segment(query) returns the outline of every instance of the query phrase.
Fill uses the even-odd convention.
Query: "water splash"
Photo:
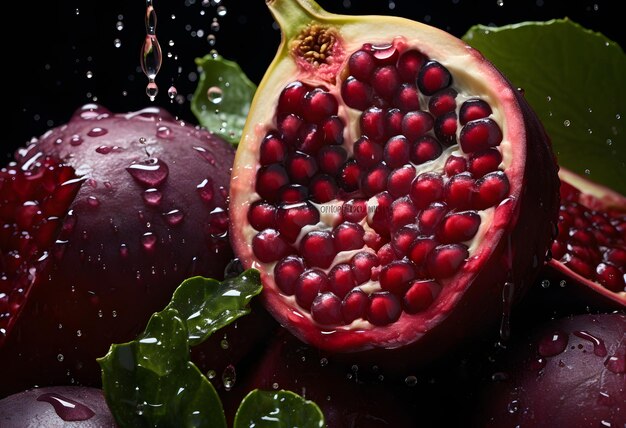
[[[157,16],[153,4],[153,0],[146,0],[146,11],[145,20],[146,34],[141,52],[140,61],[142,70],[148,79],[148,84],[146,88],[146,92],[151,101],[154,101],[158,93],[158,87],[155,81],[157,75],[160,69],[162,62],[162,51],[156,35]]]

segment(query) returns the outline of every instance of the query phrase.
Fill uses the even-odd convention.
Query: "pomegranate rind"
[[[409,344],[430,343],[433,349],[442,349],[475,331],[477,327],[493,321],[502,313],[502,286],[507,281],[515,282],[515,298],[522,295],[542,262],[550,242],[551,224],[555,223],[558,206],[558,182],[556,162],[543,127],[523,98],[504,76],[477,51],[444,31],[417,22],[395,17],[363,16],[356,17],[328,14],[311,1],[301,2],[279,0],[268,3],[283,31],[283,38],[277,54],[265,75],[254,98],[235,159],[231,181],[230,205],[231,221],[231,239],[235,252],[245,267],[260,269],[264,286],[262,298],[267,309],[283,325],[302,340],[320,348],[340,352],[366,351],[376,348],[402,348]],[[291,40],[301,28],[312,22],[327,25],[339,35],[341,51],[350,53],[359,49],[363,43],[388,43],[396,35],[402,36],[402,43],[416,47],[426,56],[437,59],[453,74],[457,85],[481,96],[499,110],[495,117],[502,127],[504,160],[510,183],[510,196],[495,209],[491,226],[484,231],[481,245],[475,249],[463,272],[458,274],[427,312],[413,315],[403,313],[396,323],[374,329],[326,328],[318,325],[282,295],[274,283],[271,271],[254,256],[248,237],[255,233],[245,217],[249,207],[255,199],[255,186],[260,141],[272,122],[278,95],[286,84],[296,79],[333,88],[346,59],[340,55],[315,70],[305,67],[290,54]],[[351,121],[346,126],[346,140],[356,141],[356,116],[344,105],[339,105],[339,114]],[[429,352],[424,358],[434,358],[437,352]]]
[[[577,299],[587,303],[592,306],[606,310],[626,308],[626,291],[616,292],[610,290],[599,283],[591,280],[577,273],[558,260],[552,258],[546,265],[544,274],[546,278],[557,283],[565,281],[566,286],[573,286],[573,293]],[[609,212],[626,213],[626,197],[615,191],[592,181],[565,168],[561,167],[558,174],[562,184],[561,197],[567,200],[577,202],[591,209]]]

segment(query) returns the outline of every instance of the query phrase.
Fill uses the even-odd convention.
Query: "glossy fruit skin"
[[[250,229],[244,214],[253,200],[256,169],[249,166],[258,164],[259,142],[272,125],[275,102],[281,90],[291,81],[302,80],[313,84],[331,84],[333,78],[343,72],[343,58],[335,59],[317,70],[299,58],[292,62],[290,38],[296,38],[300,26],[313,19],[333,26],[347,55],[369,42],[389,43],[399,32],[402,41],[412,47],[412,37],[421,42],[414,47],[458,70],[471,70],[477,80],[493,83],[490,95],[498,99],[504,115],[508,116],[506,134],[512,141],[512,160],[508,171],[511,183],[511,197],[500,204],[488,236],[489,242],[477,257],[473,257],[455,285],[457,292],[437,301],[430,310],[412,317],[403,315],[397,323],[384,328],[364,329],[356,335],[346,329],[322,329],[285,300],[273,282],[271,272],[261,272],[265,287],[262,297],[265,305],[276,319],[304,342],[328,351],[349,354],[356,352],[372,361],[392,360],[398,365],[401,360],[409,365],[419,365],[462,343],[494,322],[503,312],[502,286],[507,281],[514,283],[514,301],[522,296],[542,263],[549,245],[558,207],[558,183],[556,162],[543,127],[521,94],[478,52],[440,31],[417,23],[385,17],[361,17],[333,16],[322,10],[314,2],[302,2],[302,16],[297,16],[295,2],[276,1],[269,4],[279,10],[276,14],[283,29],[283,42],[257,92],[237,154],[231,182],[231,231],[234,250],[246,267],[262,266],[253,253],[246,235]],[[447,57],[439,42],[463,57],[462,65]],[[378,36],[374,41],[368,29]]]
[[[13,427],[34,427],[61,428],[70,426],[80,428],[116,428],[117,425],[108,407],[103,394],[101,390],[96,388],[73,386],[51,386],[31,389],[16,393],[0,400],[0,426],[8,428]],[[61,410],[59,415],[49,401],[41,401],[45,396],[50,394],[58,399],[70,401],[76,407],[84,406],[85,416],[72,420],[71,408],[67,415]]]
[[[576,428],[604,426],[621,426],[626,420],[626,375],[624,368],[626,353],[626,315],[622,313],[576,315],[546,322],[536,327],[528,334],[516,338],[509,345],[494,371],[499,374],[499,381],[490,381],[476,404],[478,410],[473,427],[548,427],[559,426]],[[611,366],[610,359],[619,359],[621,366]]]
[[[228,143],[203,130],[176,122],[166,111],[153,108],[126,114],[113,114],[101,106],[87,105],[77,111],[67,124],[53,129],[15,156],[20,166],[40,152],[63,160],[86,178],[70,206],[75,225],[62,255],[51,257],[31,288],[25,305],[0,350],[0,396],[36,385],[65,384],[75,383],[93,385],[100,384],[100,369],[95,359],[104,355],[111,344],[130,340],[143,330],[150,315],[166,305],[176,287],[189,276],[200,275],[221,279],[232,254],[227,235],[226,198],[234,150]],[[126,168],[145,162],[149,158],[158,159],[167,165],[169,174],[158,186],[148,186],[132,176]],[[160,204],[150,205],[143,199],[147,187],[155,187],[163,194]],[[178,208],[184,216],[180,222],[171,225],[164,214]],[[209,180],[211,199],[201,197],[198,187],[205,180]],[[146,248],[142,239],[149,233],[156,237],[153,247]],[[92,137],[88,134],[96,128],[107,130],[106,134]],[[67,142],[77,134],[84,140],[78,146]],[[97,149],[104,146],[112,150]]]

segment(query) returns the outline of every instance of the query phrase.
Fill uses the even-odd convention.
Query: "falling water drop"
[[[226,391],[230,391],[233,387],[235,385],[236,379],[236,374],[235,367],[231,364],[224,369],[224,370],[222,374],[222,379],[223,385]]]
[[[216,11],[218,16],[221,17],[225,16],[227,14],[227,10],[225,6],[221,5],[217,7]]]
[[[162,51],[156,36],[156,31],[157,17],[154,9],[152,0],[146,0],[146,11],[145,22],[146,34],[141,51],[140,62],[142,70],[148,79],[148,83],[146,93],[152,102],[158,93],[158,88],[155,82],[156,77],[160,69],[162,62]]]
[[[114,45],[116,48],[120,48],[122,43],[120,39],[116,38],[115,40],[114,38]]]
[[[93,76],[93,72],[91,71],[87,71],[86,73],[86,77],[89,79],[91,79]]]
[[[223,92],[221,88],[216,86],[211,86],[207,91],[207,96],[209,101],[214,104],[218,104],[221,103],[223,96]]]
[[[209,34],[207,37],[207,41],[209,45],[211,47],[215,45],[216,41],[216,36],[212,34]]]
[[[176,87],[172,85],[168,90],[167,94],[170,99],[173,100],[176,96],[178,94],[177,89]]]
[[[211,23],[210,27],[211,31],[216,32],[218,32],[220,29],[220,25],[218,20],[216,19],[218,18],[214,18],[212,22]]]

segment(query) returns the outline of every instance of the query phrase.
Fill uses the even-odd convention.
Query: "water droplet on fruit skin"
[[[568,341],[568,334],[558,331],[551,334],[544,337],[540,340],[538,347],[538,352],[540,356],[545,357],[549,357],[557,355],[561,353],[566,349]]]
[[[157,137],[162,138],[166,138],[170,137],[171,133],[171,129],[168,127],[163,125],[158,127],[156,133]]]
[[[162,194],[158,189],[154,188],[149,188],[144,191],[143,196],[144,201],[146,205],[153,206],[157,206],[161,203],[162,199]]]
[[[157,236],[152,232],[145,232],[141,238],[141,241],[143,249],[150,252],[154,250],[157,242]]]
[[[89,196],[87,199],[88,205],[93,208],[96,208],[100,206],[100,203],[99,199],[95,196]]]
[[[166,163],[159,159],[152,158],[149,161],[140,163],[134,163],[125,169],[133,178],[141,184],[147,187],[159,187],[167,178],[169,173],[169,169]]]
[[[70,145],[75,146],[82,144],[83,140],[79,135],[73,135],[70,139]]]
[[[55,393],[45,393],[37,396],[37,401],[41,401],[46,402],[52,405],[56,413],[63,421],[72,422],[77,421],[75,422],[88,420],[94,416],[95,412],[91,409],[83,404],[74,400]]]
[[[197,185],[197,191],[200,197],[204,202],[209,203],[213,203],[214,193],[213,182],[211,178],[205,178],[201,183]]]
[[[211,165],[215,165],[216,164],[216,160],[215,158],[206,148],[198,146],[194,146],[193,149],[204,159]]]
[[[111,146],[103,145],[96,148],[95,151],[100,154],[108,154],[112,151],[112,147]]]
[[[105,135],[108,133],[108,130],[104,128],[99,127],[95,127],[88,131],[87,135],[91,137],[97,137]]]
[[[177,209],[173,209],[163,214],[164,217],[167,223],[171,226],[175,226],[181,223],[184,218],[184,214],[181,210]]]
[[[603,357],[607,356],[607,351],[606,346],[603,340],[585,331],[576,331],[572,333],[578,337],[588,341],[593,344],[593,351],[596,356]]]

